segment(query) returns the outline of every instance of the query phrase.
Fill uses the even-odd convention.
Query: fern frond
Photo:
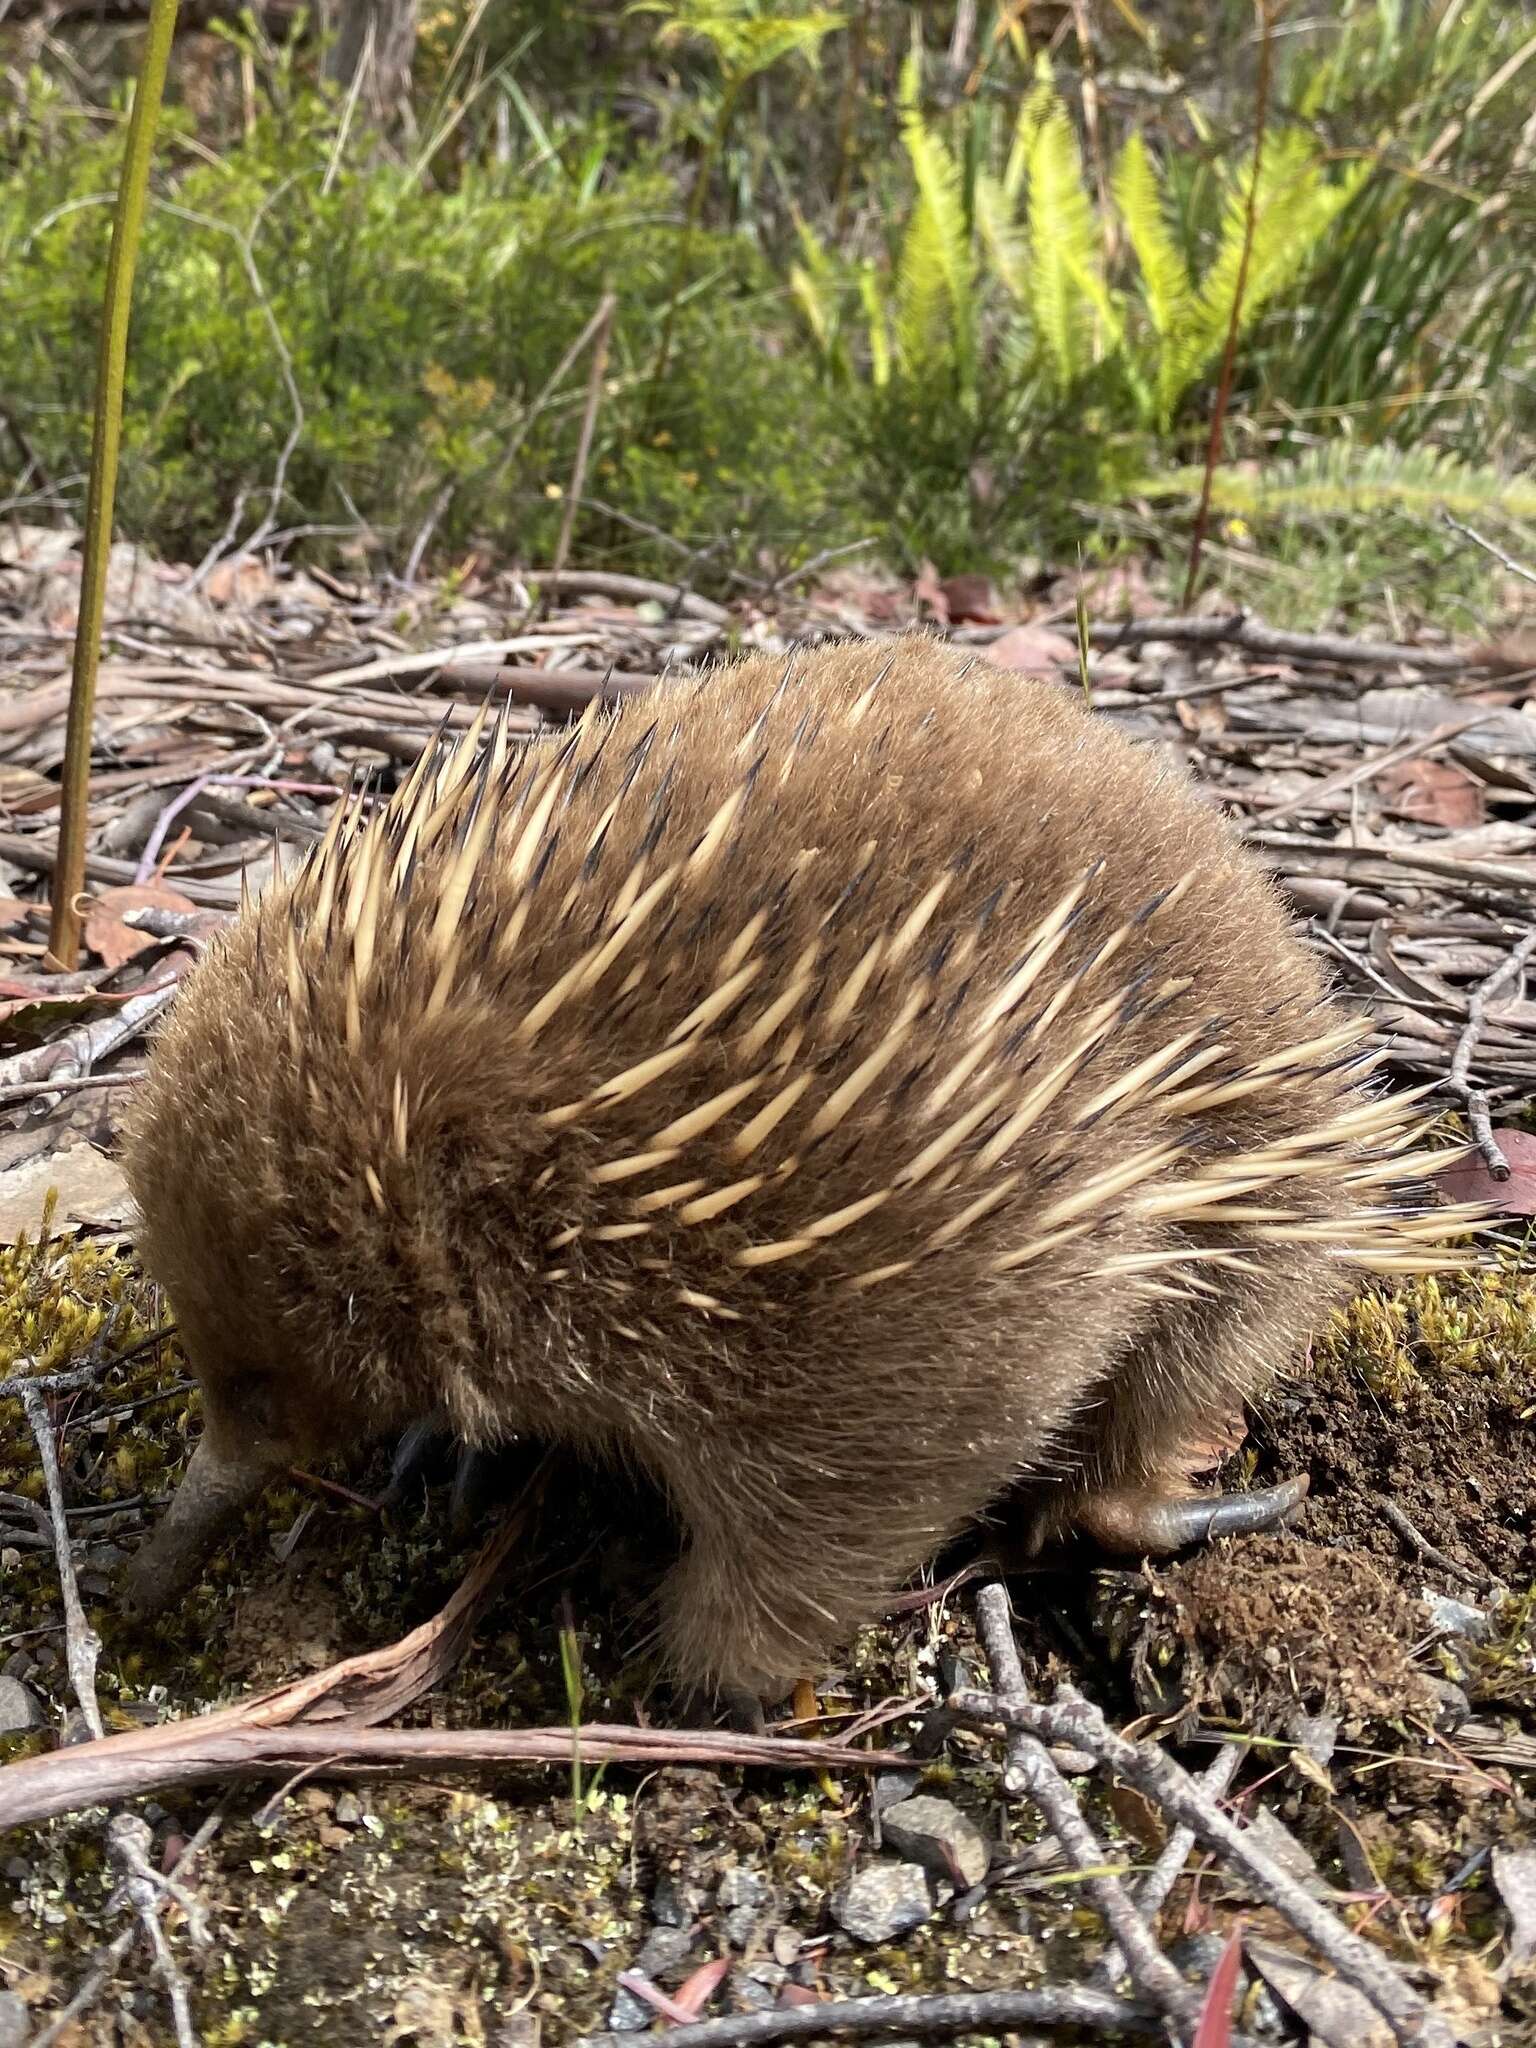
[[[924,123],[918,99],[919,73],[915,50],[903,67],[901,91],[901,130],[917,184],[918,200],[909,229],[898,278],[898,336],[914,344],[919,354],[927,354],[934,334],[933,309],[939,291],[947,299],[955,368],[962,395],[970,395],[975,389],[975,266],[960,170],[944,144]]]
[[[1212,502],[1220,512],[1258,518],[1302,513],[1334,518],[1391,510],[1428,518],[1444,509],[1463,517],[1498,516],[1536,523],[1536,484],[1422,449],[1364,448],[1342,442],[1308,452],[1294,462],[1258,470],[1218,469],[1213,479]],[[1192,465],[1133,485],[1135,495],[1161,499],[1200,496],[1203,469]]]
[[[1112,177],[1113,195],[1135,255],[1148,316],[1165,353],[1170,341],[1189,321],[1193,298],[1193,284],[1187,264],[1170,231],[1155,174],[1141,134],[1132,134],[1125,144]],[[1158,394],[1159,426],[1167,423],[1161,415],[1162,389]]]
[[[1040,125],[1030,153],[1028,178],[1030,263],[1029,304],[1036,335],[1053,368],[1058,389],[1067,390],[1091,367],[1093,355],[1089,316],[1092,311],[1110,331],[1112,341],[1118,341],[1118,325],[1102,274],[1102,257],[1092,206],[1085,187],[1076,135],[1066,109],[1057,102]]]
[[[1010,210],[1016,211],[1025,186],[1030,159],[1040,128],[1053,110],[1060,105],[1049,55],[1042,50],[1035,63],[1035,82],[1021,100],[1002,181],[1002,189]]]
[[[881,295],[878,276],[874,265],[867,262],[861,266],[858,276],[858,287],[868,326],[870,353],[871,379],[877,389],[882,389],[889,384],[892,366],[892,349],[887,311]]]
[[[1355,164],[1336,182],[1325,181],[1315,146],[1307,136],[1293,130],[1269,138],[1258,183],[1252,244],[1239,321],[1239,334],[1249,330],[1269,302],[1299,276],[1334,219],[1355,196],[1369,169]],[[1242,262],[1252,170],[1251,158],[1228,194],[1218,249],[1184,318],[1167,337],[1160,366],[1157,398],[1164,417],[1170,416],[1180,397],[1214,362],[1225,343]]]

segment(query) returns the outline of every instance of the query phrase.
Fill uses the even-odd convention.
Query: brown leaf
[[[1438,1185],[1452,1201],[1489,1202],[1505,1215],[1536,1216],[1536,1133],[1508,1127],[1495,1128],[1492,1135],[1512,1170],[1507,1181],[1497,1180],[1478,1156],[1441,1170],[1435,1179]]]
[[[1161,1852],[1167,1838],[1167,1826],[1159,1808],[1148,1797],[1129,1785],[1112,1782],[1108,1791],[1109,1803],[1119,1823],[1147,1854],[1154,1857]]]
[[[1453,765],[1427,759],[1415,759],[1392,764],[1380,771],[1374,779],[1382,793],[1403,816],[1452,829],[1466,829],[1483,824],[1485,813],[1482,783]]]
[[[23,929],[34,906],[8,895],[0,895],[0,932],[15,932]]]
[[[998,623],[1002,616],[993,584],[987,576],[977,573],[967,573],[945,578],[940,586],[947,606],[947,616],[950,622]]]
[[[993,664],[1009,671],[1054,679],[1063,667],[1070,669],[1077,663],[1077,647],[1062,634],[1042,626],[1020,626],[1011,629],[982,650]]]
[[[82,928],[86,945],[110,968],[115,968],[157,943],[153,936],[122,923],[123,913],[147,907],[192,912],[196,907],[188,898],[161,883],[127,884],[105,889],[92,900]]]
[[[705,1962],[689,1974],[674,1995],[673,2004],[692,2018],[697,2017],[729,1973],[731,1965],[729,1955]]]

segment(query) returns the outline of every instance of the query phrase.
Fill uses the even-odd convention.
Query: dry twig
[[[1454,2032],[1416,1993],[1390,1959],[1345,1926],[1221,1812],[1200,1785],[1162,1751],[1146,1743],[1131,1742],[1110,1729],[1097,1707],[1065,1690],[1054,1706],[1026,1705],[975,1692],[954,1692],[947,1703],[954,1714],[977,1723],[1021,1729],[1043,1742],[1065,1743],[1091,1752],[1114,1774],[1146,1795],[1206,1847],[1236,1863],[1263,1901],[1280,1912],[1335,1970],[1380,2012],[1404,2048],[1455,2048]]]

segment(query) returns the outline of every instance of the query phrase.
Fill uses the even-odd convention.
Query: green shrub
[[[836,537],[843,485],[825,394],[758,257],[742,238],[695,231],[690,282],[678,307],[672,365],[637,446],[644,381],[669,293],[680,220],[671,182],[643,166],[591,189],[494,166],[470,166],[451,192],[432,191],[408,169],[365,163],[359,145],[339,146],[334,107],[302,93],[265,115],[245,141],[213,164],[175,146],[146,224],[134,304],[119,523],[178,554],[200,554],[244,494],[243,531],[257,523],[291,437],[278,521],[370,528],[397,565],[440,495],[439,541],[485,537],[531,561],[551,544],[571,466],[588,369],[583,359],[548,387],[607,284],[618,295],[614,337],[586,493],[728,563],[751,550],[808,547]],[[9,337],[4,397],[55,474],[82,468],[116,145],[34,118],[0,190],[0,319]],[[677,552],[621,529],[619,552],[676,569]]]

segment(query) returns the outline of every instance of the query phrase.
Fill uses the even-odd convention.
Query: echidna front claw
[[[413,1491],[451,1482],[450,1525],[456,1539],[471,1535],[495,1501],[505,1498],[511,1489],[506,1477],[507,1446],[489,1449],[466,1446],[454,1435],[441,1414],[433,1414],[412,1424],[401,1436],[381,1501],[384,1506],[400,1506]]]
[[[1255,1533],[1275,1528],[1285,1521],[1309,1492],[1309,1477],[1304,1473],[1273,1487],[1241,1492],[1173,1496],[1148,1489],[1100,1493],[1085,1500],[1074,1516],[1074,1528],[1109,1551],[1132,1555],[1165,1554],[1225,1536]]]

